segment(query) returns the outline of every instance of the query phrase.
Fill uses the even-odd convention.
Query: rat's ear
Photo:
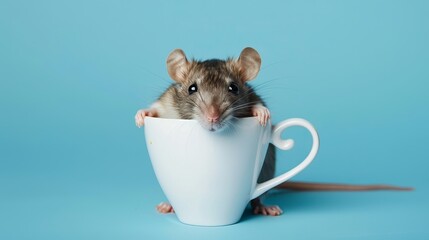
[[[245,82],[251,80],[255,78],[259,72],[261,64],[261,59],[259,54],[255,49],[248,47],[244,49],[243,49],[237,62],[239,69],[242,75],[242,81]]]
[[[184,82],[186,79],[186,75],[188,70],[189,64],[189,63],[183,50],[180,49],[176,49],[170,53],[167,59],[167,66],[168,72],[171,78],[177,82]]]

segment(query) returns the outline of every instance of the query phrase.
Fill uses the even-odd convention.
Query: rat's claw
[[[252,114],[257,117],[259,122],[262,126],[266,126],[267,123],[270,118],[270,114],[269,109],[261,105],[257,105],[252,108]]]
[[[140,128],[140,127],[144,125],[144,119],[146,116],[153,117],[157,116],[157,111],[154,109],[141,109],[136,113],[135,118],[135,120],[136,126]]]
[[[268,109],[266,107],[265,112],[266,110],[265,119],[265,125],[267,123],[270,118],[270,113]]]
[[[268,206],[260,205],[255,207],[253,213],[255,214],[259,214],[267,216],[267,215],[272,216],[278,216],[282,214],[284,212],[277,206]]]
[[[147,114],[145,110],[142,109],[138,111],[137,112],[135,116],[135,122],[137,127],[140,127],[144,125],[144,118],[146,115]]]
[[[174,210],[171,204],[162,202],[156,206],[157,211],[160,213],[165,213],[163,214],[170,213],[174,213]]]

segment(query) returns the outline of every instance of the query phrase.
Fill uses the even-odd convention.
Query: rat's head
[[[221,60],[215,59],[203,61],[188,61],[185,54],[181,49],[177,49],[170,53],[167,59],[167,66],[170,77],[177,83],[175,89],[175,100],[178,104],[178,111],[182,118],[187,119],[194,119],[198,120],[202,127],[211,131],[218,131],[224,129],[234,117],[246,117],[251,116],[251,107],[258,103],[259,99],[255,99],[253,91],[246,83],[256,77],[259,71],[261,64],[261,59],[257,51],[252,48],[245,48],[241,53],[238,59],[233,59]]]

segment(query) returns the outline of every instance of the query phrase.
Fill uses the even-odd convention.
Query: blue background
[[[429,17],[429,1],[235,1],[38,1],[0,0],[0,239],[188,239],[192,237],[208,239],[260,239],[264,238],[303,239],[428,239],[427,218],[429,211],[428,143]],[[154,175],[145,146],[144,130],[135,128],[134,115],[137,109],[148,106],[170,83],[164,63],[168,53],[175,48],[182,48],[189,56],[200,59],[236,56],[247,46],[255,47],[262,55],[263,65],[259,77],[252,83],[265,98],[276,122],[289,117],[303,117],[312,122],[319,131],[322,145],[318,156],[312,165],[293,179],[321,182],[368,183],[386,183],[416,187],[414,192],[311,192],[301,193],[273,192],[264,198],[267,203],[280,205],[286,213],[279,217],[252,216],[247,210],[241,222],[231,226],[214,228],[194,227],[180,224],[174,215],[163,216],[157,213],[154,206],[165,199]],[[291,129],[290,134],[297,139],[296,149],[279,154],[278,169],[279,173],[296,164],[307,152],[310,144],[308,135],[303,129]]]

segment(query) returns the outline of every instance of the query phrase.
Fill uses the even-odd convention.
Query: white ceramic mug
[[[313,126],[307,120],[295,118],[285,120],[272,127],[270,123],[262,127],[254,117],[238,119],[231,128],[220,132],[211,132],[203,129],[196,120],[165,119],[145,117],[145,137],[151,161],[158,180],[168,200],[173,207],[177,216],[181,222],[192,225],[211,226],[216,226],[232,224],[239,221],[248,202],[281,183],[291,178],[309,165],[314,158],[318,150],[319,144],[318,134]],[[291,170],[266,182],[257,184],[257,180],[262,166],[269,143],[273,143],[278,149],[287,150],[293,147],[293,139],[281,140],[281,133],[287,128],[292,126],[301,126],[307,128],[312,135],[313,143],[310,153],[302,162]]]

